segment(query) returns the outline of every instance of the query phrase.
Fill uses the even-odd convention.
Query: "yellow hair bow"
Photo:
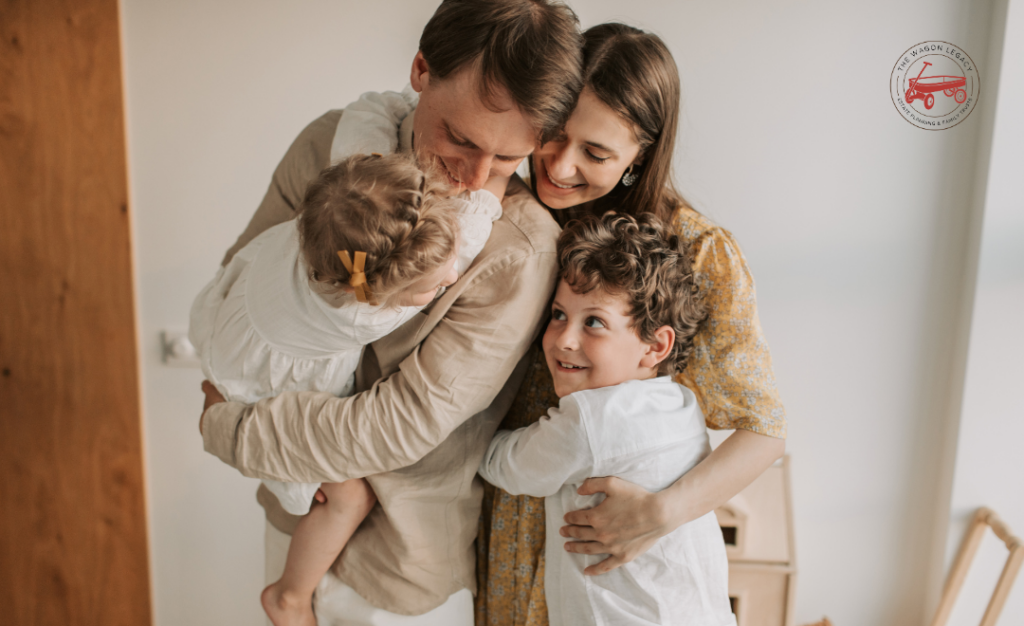
[[[354,262],[347,251],[338,251],[337,254],[348,272],[350,273],[349,284],[354,290],[358,302],[364,303],[377,304],[374,300],[369,288],[364,270],[365,266],[366,253],[359,251],[354,252]]]

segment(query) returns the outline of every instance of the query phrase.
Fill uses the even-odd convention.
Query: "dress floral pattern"
[[[694,338],[694,351],[686,368],[676,379],[694,391],[704,412],[709,429],[742,429],[784,439],[786,435],[786,415],[777,390],[768,347],[758,321],[754,281],[741,251],[731,234],[695,211],[681,208],[672,218],[674,231],[690,244],[696,280],[709,315]],[[548,626],[547,609],[544,594],[544,548],[545,526],[543,497],[515,496],[486,484],[477,550],[476,626]],[[532,424],[559,402],[538,341],[531,349],[529,370],[501,428],[514,429]]]

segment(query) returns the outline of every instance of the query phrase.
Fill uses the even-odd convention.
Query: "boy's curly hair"
[[[677,235],[670,234],[664,222],[651,213],[633,217],[609,211],[601,217],[589,216],[568,223],[558,239],[558,254],[560,262],[560,277],[577,293],[584,294],[596,289],[602,289],[611,294],[624,296],[628,304],[633,328],[643,342],[653,343],[656,329],[667,325],[675,330],[675,345],[659,367],[661,374],[674,374],[683,370],[693,347],[692,340],[706,314],[693,277],[688,247]]]
[[[450,260],[455,251],[459,230],[454,203],[448,195],[449,190],[435,173],[421,169],[413,157],[399,154],[384,156],[375,154],[353,156],[325,169],[308,185],[298,216],[301,247],[312,279],[336,293],[349,283],[350,275],[337,253],[346,250],[352,257],[356,251],[366,252],[365,273],[370,292],[377,303],[393,306],[400,292],[424,274],[442,266]]]

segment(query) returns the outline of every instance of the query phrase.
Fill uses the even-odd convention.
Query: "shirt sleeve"
[[[388,92],[369,92],[362,94],[358,100],[345,107],[343,115],[337,125],[332,144],[330,162],[334,164],[352,155],[373,153],[388,154],[394,153],[398,147],[398,128],[413,109],[416,101],[410,87],[404,93]]]
[[[716,429],[742,429],[783,439],[786,434],[785,412],[777,387],[768,346],[758,318],[754,280],[742,252],[730,233],[717,227],[705,230],[690,242],[694,274],[702,294],[708,316],[694,338],[694,351],[684,371],[677,377],[677,381],[694,391],[705,414],[708,427]]]
[[[480,190],[468,194],[465,198],[461,197],[455,199],[458,208],[457,217],[460,226],[461,238],[458,254],[458,271],[460,275],[466,272],[485,245],[491,233],[493,222],[500,218],[502,214],[502,209],[500,200],[488,191]]]
[[[512,431],[505,430],[496,432],[478,471],[485,480],[513,495],[528,495],[534,497],[545,497],[555,494],[565,484],[584,481],[591,473],[594,466],[593,455],[580,414],[579,406],[570,395],[562,399],[559,407],[549,409],[548,414],[532,425]]]
[[[398,371],[358,394],[343,399],[317,392],[288,392],[250,406],[230,402],[218,404],[205,411],[204,442],[206,449],[247,476],[294,482],[335,482],[390,471],[412,465],[440,444],[461,423],[490,406],[538,331],[558,271],[554,250],[523,252],[476,275],[421,344],[401,362]]]

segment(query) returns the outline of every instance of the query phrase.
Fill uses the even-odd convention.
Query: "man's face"
[[[476,65],[469,65],[442,80],[433,79],[421,52],[417,54],[412,67],[411,84],[420,95],[413,125],[415,147],[420,156],[432,159],[448,176],[452,184],[479,191],[490,177],[510,177],[522,159],[533,151],[535,144],[535,131],[525,116],[519,111],[503,88],[492,96],[491,107],[502,109],[496,113],[481,100],[479,83],[482,79]]]

